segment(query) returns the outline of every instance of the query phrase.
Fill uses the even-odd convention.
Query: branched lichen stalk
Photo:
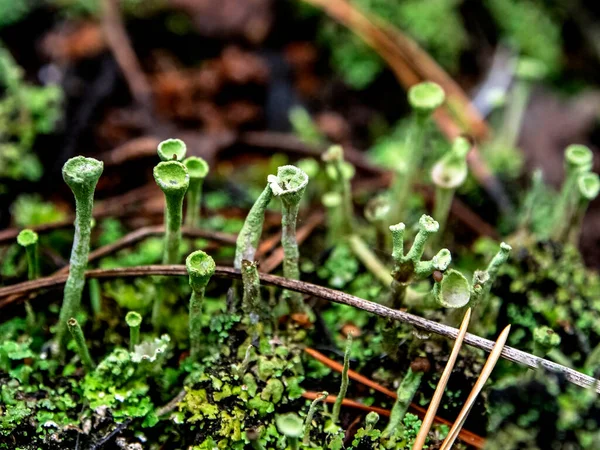
[[[76,343],[77,352],[87,372],[92,371],[95,366],[91,357],[89,351],[83,332],[78,322],[75,318],[70,318],[67,322],[68,329]]]
[[[310,442],[310,431],[312,426],[312,422],[318,403],[323,402],[327,397],[329,395],[328,392],[324,391],[318,397],[314,399],[310,406],[306,417],[304,423],[304,430],[303,445],[308,446]]]
[[[430,261],[421,261],[427,241],[430,236],[438,231],[439,225],[434,219],[426,215],[422,215],[419,221],[419,230],[409,251],[405,255],[404,250],[404,239],[405,225],[401,223],[389,227],[392,234],[392,239],[393,245],[392,256],[394,263],[392,274],[394,280],[392,283],[392,306],[399,307],[402,303],[405,297],[407,288],[411,283],[424,279],[432,275],[433,271],[445,271],[451,261],[451,257],[450,252],[446,249],[440,250]]]
[[[416,172],[419,170],[424,152],[424,141],[426,125],[433,111],[443,104],[445,97],[444,92],[440,86],[431,82],[424,82],[411,87],[408,93],[408,99],[413,111],[412,123],[407,135],[405,157],[397,171],[395,179],[390,191],[390,210],[389,223],[396,223],[402,220],[406,201],[410,192]]]
[[[502,242],[499,250],[489,263],[487,269],[484,271],[475,271],[472,283],[472,294],[468,305],[473,309],[481,302],[485,302],[490,292],[492,286],[496,279],[501,266],[507,262],[512,247],[506,243]]]
[[[344,355],[344,361],[343,365],[341,385],[340,390],[337,397],[332,410],[332,420],[334,423],[338,423],[342,404],[347,392],[349,380],[348,372],[349,368],[349,364],[350,354],[352,342],[352,335],[350,332],[347,336],[346,348]]]
[[[142,316],[138,313],[134,311],[129,311],[125,318],[127,324],[130,330],[130,334],[129,347],[130,352],[134,352],[135,346],[139,344],[140,333],[140,329],[142,321]]]
[[[241,269],[243,260],[254,261],[254,257],[258,247],[263,228],[264,216],[266,209],[272,198],[272,192],[270,183],[269,182],[250,210],[245,220],[236,242],[236,250],[234,260],[234,268]]]
[[[397,398],[391,412],[388,424],[382,434],[383,437],[389,437],[402,429],[402,422],[410,404],[420,385],[423,376],[423,372],[415,372],[410,367],[397,390]]]
[[[297,167],[290,165],[278,167],[277,176],[269,175],[268,180],[273,194],[281,199],[282,207],[282,236],[281,240],[284,251],[283,271],[285,278],[300,280],[299,259],[299,252],[296,235],[296,225],[300,202],[308,183],[308,175]],[[286,291],[285,295],[290,299],[290,307],[293,312],[298,312],[303,309],[302,296],[300,293]]]
[[[76,315],[80,307],[82,293],[85,282],[85,272],[89,253],[93,202],[95,188],[103,170],[103,163],[95,159],[78,156],[68,160],[63,167],[62,171],[64,180],[74,194],[76,206],[75,217],[75,225],[73,245],[70,260],[69,274],[65,285],[63,299],[57,329],[57,341],[59,345],[59,351],[63,353],[67,338],[67,321]]]
[[[154,177],[156,182],[165,195],[165,230],[163,260],[163,264],[175,264],[179,262],[179,251],[181,240],[181,232],[183,201],[184,197],[189,185],[189,175],[187,169],[182,163],[175,161],[160,162],[153,170]]]
[[[202,307],[205,289],[215,271],[216,266],[212,257],[200,250],[190,253],[186,260],[186,267],[189,277],[189,283],[192,289],[189,310],[189,328],[191,352],[191,357],[196,360],[200,354],[202,335]]]
[[[247,260],[243,260],[241,270],[243,286],[243,295],[242,308],[244,312],[249,318],[251,324],[257,324],[262,314],[261,307],[262,301],[260,289],[260,279],[256,263]]]
[[[206,161],[199,157],[192,156],[185,159],[183,162],[187,169],[190,177],[189,186],[187,194],[187,204],[185,221],[185,225],[189,227],[199,227],[200,213],[203,182],[209,171],[209,167]]]

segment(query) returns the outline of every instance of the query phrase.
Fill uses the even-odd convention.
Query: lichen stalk
[[[70,318],[67,322],[68,329],[70,333],[75,341],[78,354],[87,372],[91,371],[95,366],[91,357],[89,351],[83,332],[78,322],[75,318]]]
[[[243,260],[241,270],[243,286],[243,293],[242,308],[244,312],[249,318],[251,324],[256,325],[261,317],[262,315],[261,307],[262,301],[260,289],[260,279],[256,263],[247,260]]]
[[[27,229],[21,231],[17,237],[18,244],[25,248],[28,265],[28,280],[34,280],[40,276],[39,257],[38,235],[35,231]],[[36,323],[35,312],[29,300],[25,300],[24,305],[26,312],[27,323],[30,327],[34,327]]]
[[[468,306],[473,309],[483,301],[485,303],[490,292],[492,286],[496,279],[501,266],[506,263],[513,247],[503,242],[500,245],[499,250],[489,263],[487,269],[484,271],[475,271],[472,283],[472,294]]]
[[[74,194],[76,207],[73,247],[71,253],[69,274],[65,284],[64,293],[57,329],[57,339],[60,353],[64,351],[67,338],[67,321],[76,315],[81,305],[81,298],[85,282],[85,272],[89,253],[94,193],[96,185],[103,171],[103,163],[95,159],[78,156],[68,160],[64,165],[62,170],[63,178]]]
[[[323,154],[322,158],[329,166],[338,191],[341,196],[341,209],[343,220],[341,224],[344,235],[352,233],[354,226],[354,219],[352,195],[350,180],[354,172],[353,166],[349,165],[344,160],[343,148],[338,145],[333,145]],[[349,170],[345,170],[344,164],[346,164]]]
[[[155,180],[159,187],[163,191],[165,198],[165,230],[164,241],[163,264],[175,264],[179,262],[179,251],[181,240],[181,231],[183,204],[184,197],[189,186],[190,179],[187,168],[181,163],[176,161],[168,161],[159,163],[154,169],[153,172]]]
[[[245,220],[236,242],[236,250],[234,260],[234,268],[241,269],[243,260],[254,261],[254,257],[257,250],[262,232],[265,212],[267,207],[271,200],[273,195],[270,184],[267,185],[253,205],[248,214]]]
[[[391,207],[389,215],[389,222],[396,223],[402,220],[406,201],[409,195],[415,175],[421,165],[424,146],[426,125],[431,115],[445,100],[444,92],[440,86],[431,82],[424,82],[411,87],[408,93],[408,99],[413,111],[412,122],[406,138],[406,155],[401,166],[397,169],[395,178],[390,191],[390,201]]]
[[[296,236],[296,226],[300,203],[308,182],[308,175],[297,167],[290,165],[278,167],[277,176],[270,175],[268,179],[273,194],[281,199],[282,207],[282,236],[281,240],[284,251],[283,273],[286,278],[293,279],[300,279],[299,261],[299,251]],[[298,293],[285,291],[284,296],[289,299],[292,312],[298,312],[303,310],[302,295]]]
[[[37,233],[32,230],[26,229],[21,231],[17,237],[18,244],[25,248],[28,265],[28,279],[31,280],[38,278],[40,275],[39,254],[38,237]]]
[[[337,192],[327,192],[321,197],[321,201],[326,209],[327,239],[329,243],[337,243],[344,235],[344,219],[341,206],[342,204],[342,196]]]
[[[578,202],[573,215],[570,226],[567,230],[567,234],[566,239],[572,244],[576,246],[578,244],[579,238],[583,224],[584,217],[590,202],[596,198],[600,192],[600,177],[595,173],[591,172],[582,174],[578,178]]]
[[[324,391],[318,397],[314,399],[310,406],[306,417],[304,423],[304,428],[303,445],[308,446],[310,442],[310,431],[312,427],[312,422],[318,403],[323,402],[327,397],[329,395],[328,392]]]
[[[338,423],[342,404],[347,392],[349,380],[348,372],[349,368],[349,364],[350,354],[352,342],[352,335],[350,332],[347,336],[346,346],[344,356],[344,361],[343,365],[341,385],[340,390],[334,404],[332,411],[332,420],[334,423]]]
[[[465,181],[468,173],[466,158],[471,146],[470,141],[463,137],[458,137],[454,142],[451,150],[440,159],[434,166],[432,170],[431,177],[433,182],[436,187],[435,192],[435,200],[433,214],[433,218],[439,223],[439,231],[435,240],[439,240],[444,232],[455,192]]]
[[[414,371],[410,368],[400,384],[397,391],[397,398],[391,412],[388,424],[382,433],[382,437],[391,437],[398,431],[402,429],[402,422],[410,404],[420,385],[424,373],[420,371]]]
[[[200,356],[202,332],[202,308],[205,290],[207,285],[215,271],[216,266],[212,257],[200,250],[190,254],[186,259],[186,267],[189,277],[189,283],[192,289],[189,307],[189,328],[191,355],[192,359],[196,359]]]
[[[139,344],[140,336],[140,329],[142,320],[142,316],[138,313],[134,311],[129,311],[125,318],[127,324],[130,330],[129,349],[130,352],[134,352],[135,346]]]
[[[185,220],[185,225],[189,227],[199,227],[200,223],[200,214],[203,182],[209,171],[209,167],[205,160],[199,157],[192,156],[185,159],[183,162],[187,169],[190,177],[189,185],[187,193],[187,204]]]
[[[592,169],[593,155],[590,149],[582,145],[569,145],[565,151],[565,179],[562,186],[559,199],[555,208],[555,216],[552,231],[552,238],[556,240],[561,240],[566,236],[576,212],[578,203],[578,179],[580,175],[588,172]]]

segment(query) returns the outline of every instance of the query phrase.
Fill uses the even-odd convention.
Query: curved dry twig
[[[453,327],[435,322],[403,311],[393,309],[349,294],[313,284],[264,273],[260,273],[260,279],[262,283],[302,293],[334,302],[351,306],[384,317],[412,325],[423,330],[453,339],[457,338],[459,330]],[[600,394],[600,382],[594,378],[567,367],[507,346],[502,351],[502,358],[535,369],[542,368],[550,371],[562,373],[569,382],[585,388],[594,387]],[[125,268],[109,269],[96,269],[85,272],[88,278],[108,279],[122,277],[132,277],[156,275],[175,276],[188,276],[184,265],[151,265]],[[14,294],[27,294],[43,289],[60,286],[66,282],[67,274],[61,274],[54,276],[38,279],[0,288],[0,298],[9,297],[0,301],[0,309],[14,302]],[[496,342],[468,333],[463,341],[470,346],[490,352]],[[219,278],[242,279],[239,271],[231,267],[217,266],[214,276]]]

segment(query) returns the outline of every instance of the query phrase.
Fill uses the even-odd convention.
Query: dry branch
[[[458,337],[459,330],[453,327],[435,322],[403,311],[397,310],[338,291],[298,280],[292,280],[270,274],[260,273],[261,283],[268,285],[275,286],[338,303],[348,305],[384,317],[412,325],[422,330],[444,336],[454,340]],[[600,382],[594,378],[567,367],[507,346],[503,348],[501,356],[505,359],[512,361],[533,369],[541,368],[554,372],[562,373],[569,382],[585,388],[594,387],[600,394]],[[108,279],[123,277],[134,277],[155,275],[174,276],[188,276],[184,265],[151,265],[125,268],[109,269],[94,269],[86,272],[87,278]],[[62,274],[38,279],[0,288],[0,299],[18,294],[28,294],[43,289],[57,287],[65,283],[67,275]],[[496,342],[468,333],[463,341],[470,346],[490,352]],[[214,276],[219,278],[242,279],[239,271],[230,267],[217,266]],[[16,301],[9,298],[0,301],[0,309]]]

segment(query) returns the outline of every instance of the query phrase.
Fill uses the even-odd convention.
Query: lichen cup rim
[[[565,151],[565,159],[568,164],[574,167],[580,167],[586,169],[591,167],[593,160],[593,153],[587,146],[579,144],[572,144],[567,147]]]
[[[443,104],[445,100],[445,93],[441,86],[436,83],[430,81],[426,81],[417,84],[411,87],[408,92],[408,99],[410,104],[415,110],[426,113],[432,112]]]
[[[308,175],[303,171],[297,167],[292,165],[278,166],[277,175],[268,175],[268,182],[274,195],[282,197],[296,197],[300,198],[309,181]]]
[[[37,243],[39,238],[37,233],[30,229],[25,229],[20,231],[17,237],[17,241],[20,246],[26,247]]]
[[[161,190],[166,193],[185,192],[189,186],[189,174],[185,165],[177,161],[163,161],[154,167],[153,172],[154,177]]]
[[[438,300],[441,306],[448,308],[459,308],[467,305],[470,299],[470,286],[468,280],[459,272],[453,269],[450,269],[444,273],[444,277],[440,282],[440,286],[438,296]],[[457,286],[456,283],[460,283]]]
[[[182,161],[187,169],[191,179],[203,179],[208,175],[209,171],[209,166],[207,162],[202,158],[194,156],[191,156]]]
[[[72,188],[85,185],[96,184],[102,173],[104,166],[103,162],[96,159],[82,156],[76,156],[66,161],[62,169],[63,178],[66,184]]]
[[[172,160],[181,161],[184,159],[187,152],[187,147],[184,141],[180,139],[175,138],[171,138],[163,141],[158,144],[157,151],[159,158],[163,161],[174,161]],[[175,156],[175,159],[172,157]]]
[[[194,290],[198,290],[204,288],[208,284],[216,269],[216,265],[214,259],[205,252],[201,250],[197,250],[188,255],[185,263],[187,272],[188,272],[190,284]]]

